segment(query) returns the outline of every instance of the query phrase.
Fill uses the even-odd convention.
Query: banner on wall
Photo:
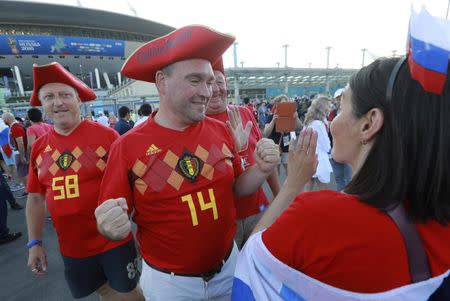
[[[17,35],[0,35],[0,55],[79,55],[102,56],[116,56],[123,57],[125,52],[125,41],[115,40],[78,37],[52,36],[39,36]]]

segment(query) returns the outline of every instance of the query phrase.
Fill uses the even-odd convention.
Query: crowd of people
[[[128,107],[121,107],[113,129],[105,113],[98,114],[96,122],[82,117],[80,109],[82,102],[95,100],[96,94],[59,63],[33,67],[34,88],[29,104],[40,107],[52,121],[51,128],[43,122],[39,109],[33,108],[28,112],[31,125],[25,130],[9,112],[3,115],[4,124],[9,127],[18,181],[25,183],[27,196],[26,217],[28,229],[29,269],[38,277],[50,273],[42,238],[46,207],[50,213],[57,235],[67,283],[74,298],[82,298],[96,292],[101,300],[435,300],[448,300],[450,292],[450,202],[448,196],[450,181],[449,145],[450,79],[438,93],[414,74],[413,65],[404,58],[380,58],[354,75],[348,85],[330,97],[323,95],[292,100],[286,95],[277,96],[269,106],[264,102],[257,108],[246,98],[243,106],[229,105],[222,55],[234,41],[234,37],[199,25],[181,27],[166,36],[141,45],[126,61],[121,72],[126,77],[156,84],[161,106],[155,111],[145,103],[141,108],[142,119],[133,124]],[[8,231],[5,218],[0,221],[0,236],[5,242],[17,239],[21,234]],[[6,201],[11,192],[2,177],[1,219],[6,211]],[[274,199],[269,199],[261,187],[266,181]],[[279,180],[281,167],[285,169],[285,182]],[[331,190],[333,173],[338,189]]]

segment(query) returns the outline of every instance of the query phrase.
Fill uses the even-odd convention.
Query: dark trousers
[[[3,200],[3,198],[12,206],[17,203],[17,202],[13,194],[10,189],[9,185],[6,180],[2,175],[0,178],[1,185],[0,190],[0,196]]]
[[[7,227],[7,206],[6,202],[9,201],[15,203],[15,199],[11,191],[10,190],[6,180],[3,176],[4,175],[0,175],[0,237],[7,235],[9,233],[9,229]]]

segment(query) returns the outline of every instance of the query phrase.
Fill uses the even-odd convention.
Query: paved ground
[[[13,232],[21,231],[23,235],[18,240],[4,245],[0,245],[0,301],[58,301],[73,300],[64,278],[64,273],[62,260],[59,252],[56,234],[51,221],[46,221],[43,233],[43,242],[48,260],[48,274],[44,276],[36,276],[31,273],[27,266],[28,252],[26,247],[27,239],[27,234],[25,218],[25,210],[15,211],[8,208],[8,226]],[[83,299],[78,299],[85,301],[98,300],[95,294]],[[18,202],[25,207],[26,198],[17,198]],[[284,172],[282,171],[281,179],[284,181]],[[266,184],[265,189],[271,197]],[[21,191],[14,193],[21,194]]]
[[[0,245],[0,281],[1,285],[0,294],[0,300],[5,301],[58,301],[73,300],[64,278],[64,272],[62,260],[59,252],[56,234],[51,221],[46,221],[43,233],[43,242],[48,260],[48,274],[44,276],[34,276],[27,266],[28,252],[26,246],[27,240],[27,232],[25,218],[25,210],[15,211],[10,209],[8,204],[8,226],[13,232],[22,231],[22,237],[11,243]],[[25,207],[26,198],[17,198],[18,203]],[[99,300],[94,295],[80,300],[86,301],[89,300]],[[14,194],[21,194],[20,191]]]

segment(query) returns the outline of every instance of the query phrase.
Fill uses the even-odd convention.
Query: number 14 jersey
[[[138,226],[137,235],[142,256],[151,265],[177,273],[196,274],[208,272],[219,264],[230,248],[235,232],[235,214],[233,188],[234,179],[242,172],[240,157],[236,153],[233,139],[224,124],[218,121],[208,118],[187,128],[183,131],[177,131],[159,126],[154,120],[153,115],[144,123],[117,140],[112,146],[109,161],[102,184],[100,196],[101,202],[111,198],[126,197],[130,209],[134,207],[134,220]]]

